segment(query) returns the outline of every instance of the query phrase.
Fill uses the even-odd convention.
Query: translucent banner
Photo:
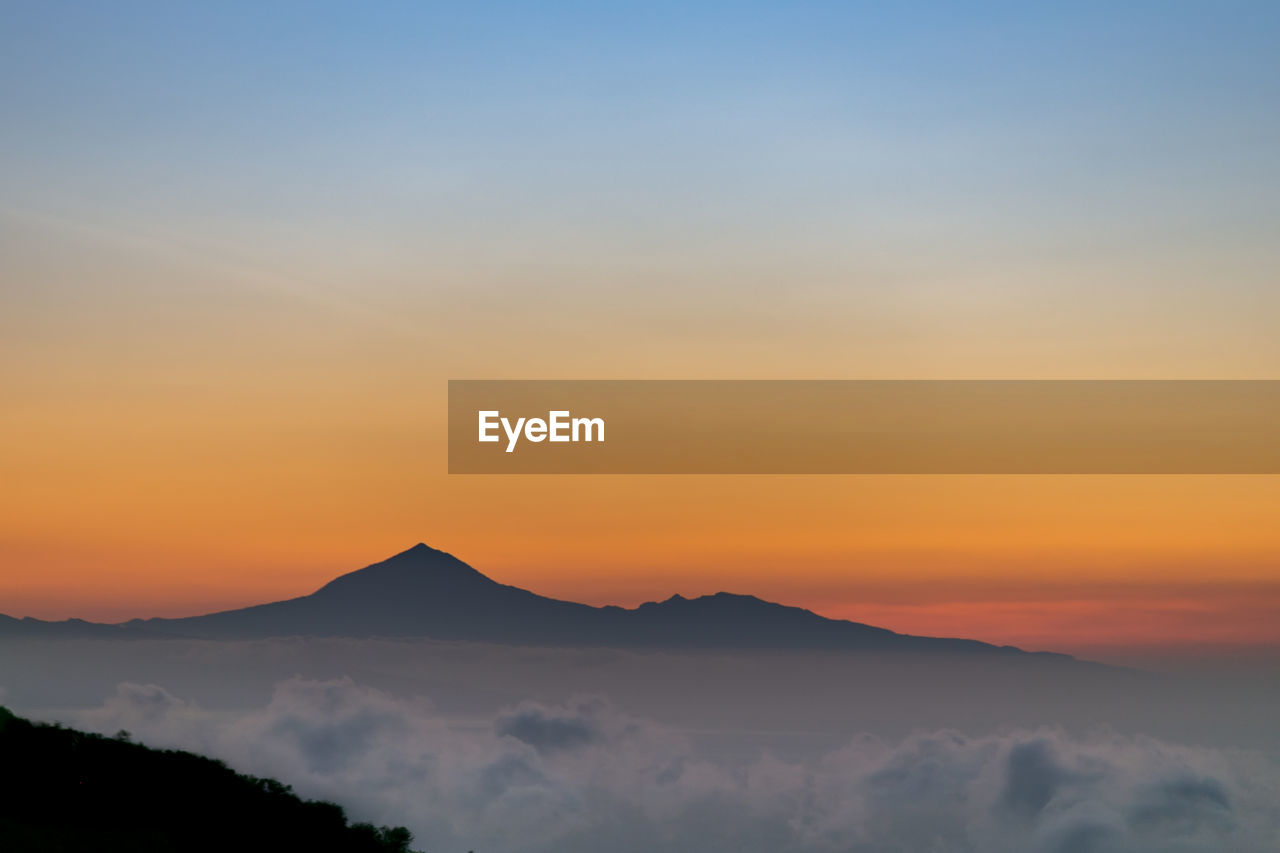
[[[449,382],[449,471],[462,474],[1280,474],[1280,380],[570,380],[454,380]]]

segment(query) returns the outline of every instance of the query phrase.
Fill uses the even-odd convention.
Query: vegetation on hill
[[[153,749],[130,742],[124,731],[113,738],[25,720],[0,707],[0,851],[7,853],[201,853],[305,851],[309,853],[409,853],[410,831],[349,822],[340,805],[301,799],[279,781],[236,773],[222,762],[183,751]]]

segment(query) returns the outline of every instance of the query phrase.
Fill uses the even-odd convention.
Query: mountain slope
[[[329,802],[304,801],[278,781],[238,774],[219,761],[180,751],[151,749],[128,741],[123,735],[113,739],[55,726],[30,722],[0,708],[0,850],[60,853],[76,851],[146,853],[238,851],[245,853],[303,849],[309,853],[408,853],[412,835],[405,829],[349,823],[342,808]]]
[[[420,544],[389,559],[339,577],[308,596],[189,618],[134,620],[123,627],[158,633],[214,638],[253,638],[296,635],[327,636],[413,636],[498,643],[672,648],[841,649],[989,654],[1027,654],[1017,649],[970,640],[917,637],[859,623],[824,618],[808,610],[768,602],[752,596],[723,593],[690,599],[679,596],[629,609],[614,606],[598,607],[544,597],[520,588],[497,583],[451,555]]]

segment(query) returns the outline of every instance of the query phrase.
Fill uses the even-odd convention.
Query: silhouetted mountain
[[[112,638],[116,639],[141,638],[154,635],[137,625],[126,626],[96,623],[74,618],[61,621],[46,621],[29,617],[18,619],[0,614],[0,638],[12,637],[49,638]]]
[[[752,596],[722,593],[691,599],[678,596],[628,609],[615,606],[598,607],[544,597],[520,588],[497,583],[451,555],[420,544],[389,559],[339,577],[308,596],[189,618],[134,620],[124,626],[148,632],[210,638],[256,638],[292,635],[414,637],[516,644],[634,647],[768,649],[837,649],[985,654],[1028,654],[1015,648],[968,640],[911,636],[859,623],[824,618],[808,610],[768,602]]]
[[[408,853],[412,837],[407,829],[349,823],[342,808],[329,802],[303,801],[281,782],[239,774],[220,762],[183,751],[152,749],[130,742],[124,732],[113,739],[51,725],[30,723],[0,706],[0,849],[12,853],[171,853],[178,850],[194,853],[306,851],[316,853]]]

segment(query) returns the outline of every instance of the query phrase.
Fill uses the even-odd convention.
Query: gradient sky
[[[1280,376],[1280,60],[1280,7],[1273,3],[879,4],[217,4],[20,2],[6,4],[0,59],[0,612],[49,618],[185,614],[304,593],[342,572],[427,540],[506,582],[581,601],[626,603],[730,588],[896,628],[1068,649],[1280,643],[1280,479],[1272,477],[449,477],[443,472],[446,378],[1275,378]]]

